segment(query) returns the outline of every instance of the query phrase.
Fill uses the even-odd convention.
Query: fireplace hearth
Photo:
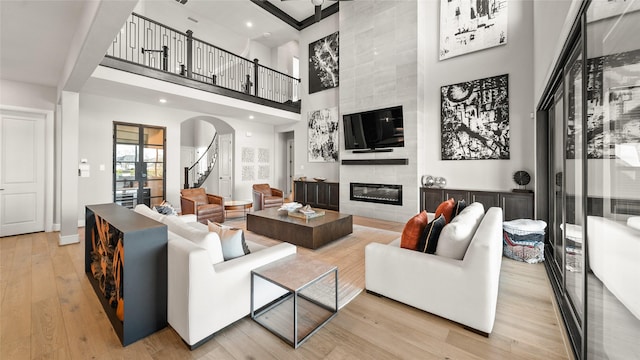
[[[350,200],[354,201],[358,201],[378,203],[402,206],[402,185],[375,184],[359,183],[350,183]]]

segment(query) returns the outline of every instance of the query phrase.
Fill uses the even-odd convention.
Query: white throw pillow
[[[234,228],[214,222],[208,221],[208,227],[209,231],[218,234],[220,238],[223,256],[225,261],[245,255],[250,252],[246,244],[243,231],[240,229]]]
[[[441,256],[455,259],[462,260],[473,237],[484,215],[484,206],[480,203],[473,203],[468,206],[459,214],[453,218],[449,224],[445,225],[439,237],[435,254]]]
[[[166,215],[161,214],[156,211],[153,210],[144,204],[138,204],[134,209],[134,211],[140,214],[159,222],[162,222]]]
[[[168,230],[182,237],[207,250],[212,264],[217,264],[223,262],[224,260],[220,239],[217,233],[210,232],[205,230],[199,230],[188,225],[177,217],[168,216],[164,219],[164,223],[168,226]]]

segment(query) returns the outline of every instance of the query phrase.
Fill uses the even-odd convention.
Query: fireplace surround
[[[358,201],[378,203],[402,206],[402,185],[377,184],[361,183],[350,183],[350,200],[354,201]]]

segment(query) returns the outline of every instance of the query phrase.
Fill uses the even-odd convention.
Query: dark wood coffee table
[[[334,211],[324,210],[326,215],[306,220],[288,216],[287,211],[278,211],[276,207],[266,209],[247,214],[247,230],[272,238],[291,243],[298,246],[315,249],[349,234],[353,232],[353,226],[352,215],[339,213]]]

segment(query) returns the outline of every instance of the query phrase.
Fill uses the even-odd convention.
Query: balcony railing
[[[106,57],[120,60],[169,73],[212,86],[223,88],[279,103],[294,103],[299,99],[300,80],[273,69],[260,65],[258,59],[250,60],[234,54],[194,37],[193,32],[189,30],[184,33],[137,14],[133,12],[107,51]]]

